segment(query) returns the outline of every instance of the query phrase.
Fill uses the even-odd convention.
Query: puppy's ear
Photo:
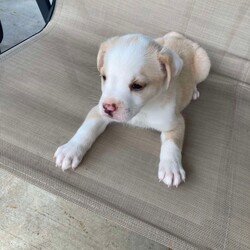
[[[114,45],[117,41],[119,37],[117,36],[112,38],[111,38],[104,42],[100,45],[99,50],[97,57],[97,68],[100,73],[102,68],[103,67],[104,61],[104,56],[107,50]]]
[[[167,88],[168,88],[171,81],[173,79],[181,72],[183,65],[183,60],[173,51],[167,48],[162,48],[158,55],[158,58],[161,64],[164,71],[166,71],[167,77]]]

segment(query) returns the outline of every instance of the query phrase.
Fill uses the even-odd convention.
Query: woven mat
[[[250,48],[250,11],[247,1],[165,1],[161,0],[147,1],[107,1],[101,0],[95,1],[57,0],[55,11],[51,21],[42,32],[0,56],[0,166],[36,185],[76,203],[129,229],[174,249],[250,249],[250,244],[250,117]],[[159,134],[154,131],[147,131],[115,124],[111,125],[90,150],[77,170],[64,172],[55,167],[52,157],[57,146],[67,141],[81,124],[89,109],[97,103],[100,95],[100,81],[96,66],[96,57],[100,42],[111,36],[127,33],[143,33],[156,37],[161,36],[171,30],[176,30],[199,42],[208,52],[212,61],[212,72],[207,80],[199,86],[201,96],[199,100],[192,103],[184,112],[186,123],[186,133],[183,154],[183,163],[187,173],[187,181],[177,189],[169,189],[157,180],[160,144]]]

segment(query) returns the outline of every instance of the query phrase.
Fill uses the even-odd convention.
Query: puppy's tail
[[[205,80],[207,77],[209,73],[211,65],[210,60],[205,50],[197,44],[195,43],[193,44],[194,50],[194,60],[193,58],[194,65],[194,69],[195,81],[197,84]]]

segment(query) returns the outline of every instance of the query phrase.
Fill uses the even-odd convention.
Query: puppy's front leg
[[[98,105],[89,112],[85,120],[74,136],[65,144],[59,147],[55,153],[54,158],[56,158],[56,165],[64,170],[71,168],[75,169],[79,164],[85,154],[92,145],[96,139],[105,129],[109,122],[109,121],[100,115],[98,109]]]
[[[183,181],[185,181],[185,172],[182,166],[181,157],[181,151],[184,137],[185,125],[183,117],[179,114],[176,121],[176,126],[172,130],[161,133],[161,141],[162,143],[160,155],[160,161],[159,165],[158,176],[159,180],[164,182],[169,187],[174,186],[178,187],[179,184]]]

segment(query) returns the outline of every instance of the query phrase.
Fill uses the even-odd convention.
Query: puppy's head
[[[182,61],[178,55],[172,51],[160,45],[150,38],[143,35],[127,35],[125,36],[112,38],[101,44],[97,58],[97,67],[101,75],[102,91],[102,95],[99,102],[99,108],[102,115],[121,122],[126,122],[133,118],[142,108],[148,101],[154,98],[162,91],[166,91],[173,78],[181,71],[182,65]]]

